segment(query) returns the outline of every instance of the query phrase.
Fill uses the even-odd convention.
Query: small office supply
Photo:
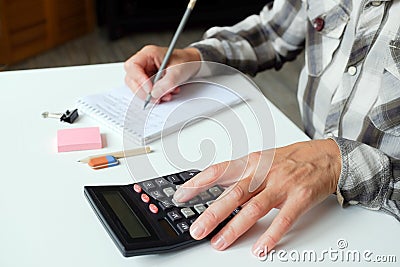
[[[144,154],[149,153],[151,152],[151,148],[148,146],[144,147],[143,147],[132,149],[122,151],[114,152],[107,153],[105,154],[90,156],[80,160],[78,160],[78,162],[85,163],[89,163],[90,160],[96,158],[107,156],[111,156],[117,159],[119,158],[128,157]]]
[[[64,113],[59,113],[43,112],[42,115],[43,118],[53,118],[60,119],[60,121],[66,122],[71,124],[77,119],[79,115],[78,113],[78,109],[74,109],[73,111],[66,110],[66,112]]]
[[[66,152],[70,151],[83,150],[98,149],[102,148],[102,141],[100,132],[99,127],[90,127],[86,128],[82,128],[64,129],[57,131],[57,142],[58,152]]]
[[[183,16],[179,25],[172,39],[165,56],[160,67],[157,72],[153,82],[154,85],[160,78],[167,64],[175,46],[178,39],[196,3],[196,0],[190,0],[190,1]],[[151,92],[151,90],[148,94],[146,99],[144,105],[143,109],[145,109],[152,97]]]
[[[172,199],[177,186],[194,177],[199,172],[195,170],[190,170],[127,185],[99,186],[84,186],[84,192],[86,197],[103,225],[123,255],[127,257],[149,254],[155,254],[179,250],[203,241],[194,240],[189,233],[189,227],[204,210],[223,193],[223,188],[217,185],[200,194],[187,203],[177,203]],[[209,237],[213,235],[234,216],[239,212],[240,206],[223,222],[217,230],[211,233]]]
[[[107,168],[111,167],[116,166],[120,163],[119,162],[115,157],[108,155],[107,156],[103,156],[95,158],[90,159],[88,163],[88,165],[92,168],[96,170],[99,169]]]
[[[134,95],[126,85],[101,94],[91,95],[78,99],[77,106],[81,112],[95,119],[114,130],[118,133],[140,145],[144,145],[158,139],[161,135],[165,136],[179,130],[181,127],[213,115],[226,108],[242,102],[242,98],[227,88],[220,85],[203,81],[196,81],[181,85],[181,92],[174,96],[174,100],[156,105],[150,109],[142,110],[144,101]]]

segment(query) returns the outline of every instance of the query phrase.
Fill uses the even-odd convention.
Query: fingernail
[[[204,234],[205,230],[205,229],[201,223],[196,223],[195,225],[194,223],[190,229],[190,232],[191,236],[195,239],[199,239]]]
[[[218,250],[222,249],[225,245],[225,240],[223,236],[224,235],[218,235],[220,236],[216,237],[216,241],[214,238],[212,242],[213,243],[211,243],[214,248]]]
[[[256,245],[252,252],[254,256],[259,257],[257,258],[263,257],[268,254],[268,249],[266,245],[262,246],[263,245]]]
[[[174,193],[173,198],[177,201],[179,202],[182,198],[184,195],[184,193],[182,189],[180,188],[182,187],[178,188],[176,192]]]

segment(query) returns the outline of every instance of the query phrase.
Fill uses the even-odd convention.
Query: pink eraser
[[[89,127],[87,128],[80,128],[66,129],[58,130],[57,134],[57,138],[58,152],[66,152],[70,151],[83,150],[98,149],[102,148],[102,141],[100,132],[99,127]]]

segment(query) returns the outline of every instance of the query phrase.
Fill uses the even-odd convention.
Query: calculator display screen
[[[126,230],[132,238],[140,238],[149,237],[150,234],[143,224],[139,219],[135,213],[129,206],[125,200],[118,191],[107,191],[103,192],[103,196],[118,218]]]

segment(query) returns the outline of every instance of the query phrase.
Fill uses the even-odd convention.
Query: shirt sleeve
[[[214,27],[208,30],[204,35],[202,41],[190,45],[197,48],[200,51],[203,61],[211,61],[226,64],[242,71],[248,74],[253,75],[260,71],[270,68],[280,69],[285,61],[293,60],[303,50],[306,30],[306,14],[301,0],[275,0],[273,4],[266,5],[259,15],[253,15],[233,26],[229,27]]]
[[[389,156],[377,149],[365,144],[359,142],[338,137],[333,138],[338,145],[341,153],[342,169],[337,188],[337,197],[339,202],[342,206],[349,205],[358,205],[373,210],[379,210],[390,214],[400,221],[400,160]]]

